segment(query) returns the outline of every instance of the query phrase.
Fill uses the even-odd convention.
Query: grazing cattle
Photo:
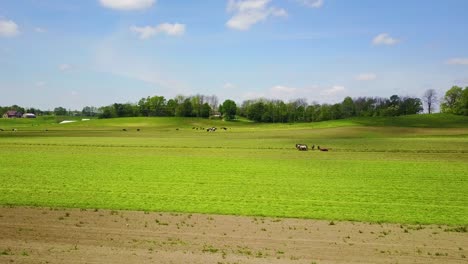
[[[11,130],[14,132],[17,132],[17,129],[15,128]]]
[[[214,132],[218,129],[215,127],[210,127],[212,128],[208,128],[207,131],[208,132]]]
[[[122,131],[127,131],[127,129],[122,129]]]
[[[305,144],[296,144],[296,149],[298,149],[300,151],[307,151],[308,149],[307,145]]]
[[[330,151],[326,148],[320,148],[320,146],[318,146],[317,149],[321,151]]]
[[[139,132],[140,130],[138,127],[137,131]]]
[[[176,131],[180,130],[178,129],[180,128],[176,128]]]
[[[4,131],[4,130],[0,128],[0,131]]]

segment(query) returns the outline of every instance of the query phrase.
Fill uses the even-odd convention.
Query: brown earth
[[[179,213],[163,213],[127,211],[2,207],[0,211],[0,263],[309,263],[468,263],[468,235],[464,229],[457,230],[453,227],[386,224],[375,224],[352,222],[337,222],[295,219],[229,216]]]

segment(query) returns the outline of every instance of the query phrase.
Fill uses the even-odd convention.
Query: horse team
[[[308,150],[308,146],[305,144],[296,144],[296,149],[300,151],[306,151]],[[322,151],[329,151],[329,149],[327,148],[322,148],[319,146],[317,146],[317,150]],[[311,150],[315,150],[315,145],[312,145]]]

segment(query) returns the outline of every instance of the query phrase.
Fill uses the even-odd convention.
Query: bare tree
[[[216,95],[211,95],[213,96],[206,96],[205,99],[206,101],[210,106],[212,110],[212,111],[217,112],[218,110],[218,105],[219,107],[218,103],[219,103],[218,99]]]
[[[437,103],[438,100],[436,92],[434,89],[427,89],[422,98],[423,100],[427,106],[428,112],[430,114],[432,113],[433,105]]]

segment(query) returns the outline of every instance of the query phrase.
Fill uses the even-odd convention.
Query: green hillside
[[[82,121],[66,124],[57,124],[65,118],[51,118],[0,120],[0,154],[2,158],[0,169],[0,205],[52,206],[87,208],[100,208],[292,217],[380,222],[468,225],[468,177],[468,117],[437,114],[408,116],[393,118],[359,118],[312,123],[278,124],[258,124],[244,120],[231,122],[192,118],[123,118]],[[328,148],[328,152],[313,151],[301,152],[295,149],[296,142]],[[213,126],[220,128],[212,133],[201,130]]]
[[[50,116],[33,119],[0,119],[0,128],[7,129],[20,127],[29,130],[43,129],[48,127],[58,129],[82,129],[105,128],[121,127],[158,128],[162,129],[175,128],[207,127],[216,126],[226,126],[240,128],[249,128],[254,127],[270,129],[295,128],[327,128],[355,126],[399,127],[432,128],[468,128],[468,116],[462,116],[446,114],[422,114],[420,115],[411,115],[395,117],[364,117],[336,120],[306,123],[277,123],[273,124],[263,123],[257,123],[244,119],[233,121],[228,121],[194,118],[160,117],[137,117],[105,119],[93,119],[89,121],[81,121],[82,117],[56,117]],[[66,120],[74,120],[78,122],[72,123],[59,125],[60,122]]]

